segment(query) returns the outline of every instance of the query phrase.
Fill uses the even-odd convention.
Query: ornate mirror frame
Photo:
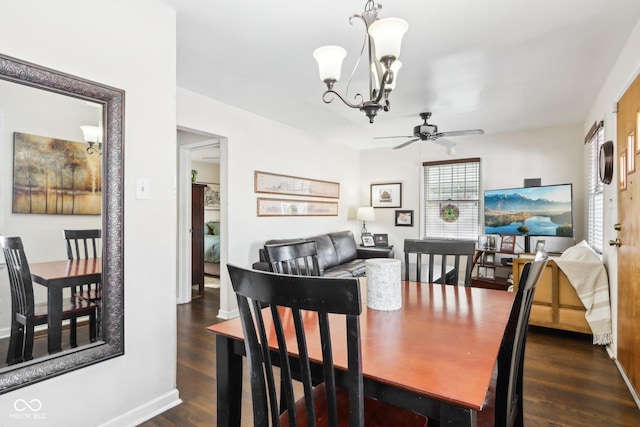
[[[102,303],[101,341],[5,368],[0,371],[0,394],[124,354],[124,243],[123,239],[124,199],[123,183],[124,179],[123,139],[124,119],[124,91],[43,67],[0,54],[0,79],[96,103],[102,105],[105,128],[103,151],[103,188],[102,231],[103,251],[102,284],[103,288]]]

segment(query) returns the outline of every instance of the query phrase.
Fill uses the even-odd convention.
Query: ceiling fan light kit
[[[402,64],[398,60],[400,54],[402,39],[408,28],[407,22],[399,18],[389,18],[379,19],[378,14],[382,6],[371,0],[367,0],[364,11],[361,15],[352,15],[348,22],[352,23],[353,18],[361,20],[364,24],[367,30],[360,56],[351,74],[344,97],[333,89],[340,78],[342,62],[346,56],[346,50],[338,46],[324,46],[317,49],[312,53],[318,63],[320,79],[328,86],[321,99],[326,103],[331,103],[336,95],[346,105],[364,112],[371,124],[380,110],[388,111],[390,107],[389,98],[390,93],[395,87],[396,75]],[[353,97],[354,103],[347,100],[349,87],[365,48],[367,48],[369,64],[369,97],[367,101],[361,93],[356,93]]]

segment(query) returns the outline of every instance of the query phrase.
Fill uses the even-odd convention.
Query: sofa
[[[307,241],[315,241],[317,249],[320,269],[323,276],[328,277],[357,277],[364,276],[366,271],[365,259],[374,258],[394,258],[393,249],[367,248],[357,246],[352,231],[342,231],[324,234],[311,237],[290,239],[274,239],[266,241],[264,245],[293,243]],[[265,248],[260,248],[259,253],[259,261],[253,264],[254,269],[266,271],[270,271]]]

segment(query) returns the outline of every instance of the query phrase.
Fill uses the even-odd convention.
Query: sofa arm
[[[267,271],[268,273],[270,270],[269,264],[268,262],[260,261],[258,262],[253,263],[252,268],[255,270]]]
[[[375,247],[358,247],[357,250],[357,256],[359,259],[380,258],[394,258],[394,252],[392,247],[385,248]]]

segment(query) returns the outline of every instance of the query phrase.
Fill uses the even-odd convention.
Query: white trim
[[[617,359],[613,359],[619,371],[629,390],[635,402],[639,409],[640,409],[640,397],[634,388],[632,384],[624,371],[622,367]]]
[[[102,424],[98,427],[109,427],[136,426],[182,403],[177,388],[167,393],[152,400]]]
[[[233,309],[235,310],[227,311],[219,310],[217,317],[218,318],[222,319],[227,320],[235,318],[239,316],[239,312],[238,309]]]

